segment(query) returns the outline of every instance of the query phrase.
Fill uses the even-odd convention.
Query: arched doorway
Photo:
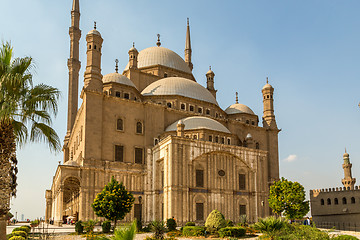
[[[77,178],[73,177],[69,177],[64,181],[63,200],[63,214],[62,212],[63,219],[63,223],[71,223],[72,221],[76,221],[78,220],[79,208],[79,202],[80,186],[80,182]]]

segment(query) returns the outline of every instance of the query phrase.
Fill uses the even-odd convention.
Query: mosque
[[[79,220],[98,219],[92,209],[91,204],[96,196],[110,180],[113,176],[127,188],[136,198],[132,211],[125,217],[124,221],[130,221],[135,218],[145,223],[156,220],[174,217],[179,225],[192,221],[203,224],[208,214],[215,209],[223,213],[226,218],[238,223],[244,214],[250,222],[272,214],[268,204],[269,186],[279,178],[278,139],[279,130],[277,126],[274,113],[273,98],[274,88],[268,83],[261,89],[263,105],[262,127],[259,123],[259,118],[249,107],[238,102],[223,110],[216,101],[215,74],[211,69],[205,74],[207,82],[205,87],[199,84],[192,73],[193,65],[189,21],[186,33],[184,59],[172,50],[162,47],[159,36],[156,45],[139,51],[134,46],[128,51],[129,61],[121,74],[116,63],[115,73],[102,74],[101,66],[102,48],[103,38],[96,26],[86,36],[86,68],[83,79],[84,85],[80,95],[82,102],[78,109],[78,91],[80,63],[79,54],[79,43],[81,32],[79,27],[80,17],[79,0],[73,0],[71,15],[70,40],[70,57],[67,62],[69,71],[69,86],[67,131],[63,148],[64,158],[55,171],[50,190],[46,190],[46,219],[52,219],[55,223],[60,224],[69,217]]]

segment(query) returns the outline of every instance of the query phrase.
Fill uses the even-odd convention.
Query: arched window
[[[124,98],[126,99],[130,99],[130,97],[129,93],[124,93]]]
[[[181,106],[181,110],[185,110],[185,104],[182,103]]]
[[[136,125],[136,133],[141,134],[143,133],[143,126],[141,122],[137,122]]]
[[[347,204],[347,200],[344,196],[342,199],[342,204],[345,204],[343,205]]]
[[[122,131],[123,131],[123,121],[120,117],[118,120],[117,118],[117,130]]]
[[[353,197],[351,197],[351,204],[355,204],[355,198]]]
[[[227,140],[227,144],[230,145],[231,143],[231,139],[229,137]]]
[[[172,106],[172,105],[169,101],[167,104],[168,109],[169,108],[173,107]]]
[[[206,114],[209,115],[210,115],[210,109],[206,109]]]
[[[337,205],[338,205],[338,199],[336,197],[334,200],[334,204]]]
[[[195,135],[194,134],[193,139],[197,139],[197,135]]]
[[[203,110],[203,109],[199,107],[198,109],[198,113],[200,113],[201,114]]]
[[[321,199],[321,205],[324,205],[324,199]]]
[[[327,200],[327,205],[331,205],[331,199],[329,197]]]
[[[94,45],[94,49],[96,50],[96,45]]]
[[[166,73],[164,73],[164,78],[168,77],[168,74]]]
[[[218,136],[215,137],[215,142],[218,143]]]
[[[212,137],[213,136],[209,135],[209,141],[212,142]]]
[[[189,109],[190,111],[194,111],[194,106],[190,105]]]
[[[254,125],[255,125],[255,122],[253,120],[251,124]]]
[[[221,139],[221,143],[224,144],[225,144],[225,138],[223,136]]]
[[[256,149],[259,149],[259,143],[256,143]]]
[[[239,140],[238,145],[238,146],[242,146],[243,145],[241,141],[242,140]]]
[[[154,145],[157,145],[159,141],[157,138],[154,140]]]
[[[249,124],[250,123],[249,120],[246,120],[246,124]]]

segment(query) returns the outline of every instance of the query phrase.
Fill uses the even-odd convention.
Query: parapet
[[[356,186],[355,185],[354,190],[350,190],[350,187],[346,188],[347,187],[340,187],[332,188],[320,189],[310,190],[310,195],[314,196],[312,197],[317,197],[320,193],[333,192],[337,192],[354,191],[360,191],[360,186]]]

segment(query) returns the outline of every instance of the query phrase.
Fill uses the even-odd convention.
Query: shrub
[[[244,236],[246,233],[246,229],[243,227],[227,227],[220,229],[218,232],[220,237],[222,238],[227,237],[231,237],[238,238]]]
[[[24,231],[19,227],[17,227],[13,229],[12,232],[19,231]]]
[[[76,233],[81,234],[82,234],[84,229],[82,221],[77,221],[75,224],[75,229]]]
[[[195,222],[188,222],[184,225],[187,226],[196,226]]]
[[[226,223],[226,227],[233,227],[234,225],[233,221],[230,220],[226,220],[225,223]]]
[[[240,221],[238,225],[240,226],[244,226],[247,227],[248,225],[248,220],[246,215],[240,215]]]
[[[21,236],[14,236],[8,239],[11,240],[24,240],[27,239]]]
[[[206,227],[200,226],[188,226],[184,227],[182,232],[183,236],[205,236],[205,233]]]
[[[217,210],[213,210],[206,219],[205,226],[210,233],[214,233],[218,230],[222,228],[226,227],[226,224],[224,216],[218,211]]]
[[[102,232],[105,233],[109,233],[111,229],[111,221],[107,220],[108,221],[104,221],[102,224]]]
[[[12,232],[13,236],[20,236],[25,238],[26,239],[28,234],[24,231],[14,231]]]
[[[31,227],[27,225],[23,225],[25,226],[21,226],[20,229],[21,230],[26,231],[24,232],[30,233],[31,229]]]
[[[358,240],[358,238],[350,235],[342,235],[332,238],[334,240]]]
[[[259,219],[259,221],[253,225],[255,230],[259,230],[260,232],[265,234],[267,236],[271,238],[269,239],[274,239],[274,238],[277,234],[286,224],[282,219],[274,217],[270,217],[263,219]]]
[[[148,224],[148,225],[141,229],[142,232],[151,232],[151,223]]]
[[[284,240],[288,240],[309,239],[328,240],[330,239],[329,235],[325,232],[323,232],[318,229],[314,227],[304,225],[294,224],[285,224],[281,231],[276,234],[277,237],[275,239]]]
[[[152,236],[156,239],[164,239],[164,234],[166,229],[165,228],[164,222],[162,221],[158,221],[156,220],[152,222],[151,227],[152,231],[154,232],[154,236]]]
[[[175,231],[171,231],[167,233],[167,237],[173,238],[174,237],[181,237],[182,236],[182,232],[178,230],[173,230]]]
[[[92,219],[88,219],[90,220],[83,222],[84,229],[87,234],[93,234],[95,225],[98,222]]]
[[[175,220],[174,218],[170,218],[168,219],[167,220],[166,225],[169,231],[173,231],[176,230],[177,225]]]

